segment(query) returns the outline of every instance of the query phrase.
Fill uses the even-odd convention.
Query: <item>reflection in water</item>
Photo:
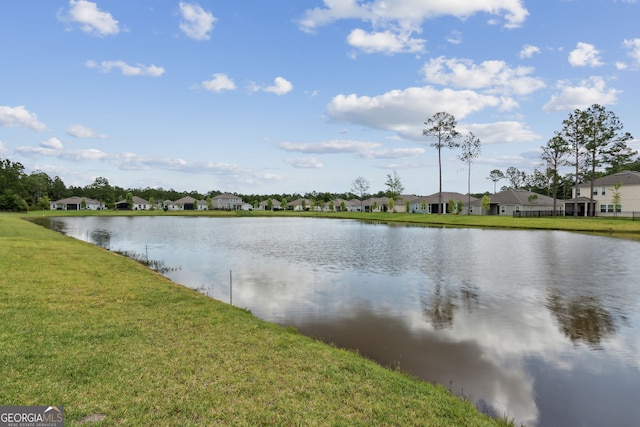
[[[295,326],[302,332],[345,347],[357,349],[361,354],[429,381],[438,382],[471,399],[489,413],[505,415],[525,425],[604,425],[628,425],[627,421],[640,418],[640,406],[620,403],[640,394],[640,270],[638,242],[559,232],[453,229],[368,224],[355,221],[302,218],[220,218],[139,217],[133,218],[86,217],[50,219],[50,226],[72,236],[106,246],[115,251],[148,252],[147,256],[183,268],[166,273],[168,277],[227,303],[231,300],[229,280],[233,271],[233,303],[268,321]]]
[[[591,348],[597,350],[602,350],[601,342],[611,337],[617,332],[618,328],[611,314],[602,306],[602,302],[596,297],[584,295],[578,295],[571,297],[562,296],[558,291],[551,290],[549,293],[547,306],[557,318],[561,331],[574,343],[582,342]]]

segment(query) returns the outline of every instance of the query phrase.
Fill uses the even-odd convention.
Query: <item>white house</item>
[[[240,197],[229,193],[226,193],[213,197],[212,201],[213,209],[224,210],[239,210],[243,209],[244,203]]]
[[[133,196],[133,203],[131,207],[128,206],[126,199],[118,201],[115,205],[117,209],[121,209],[142,210],[148,210],[152,208],[151,204],[148,201],[137,196]]]
[[[589,194],[591,190],[591,181],[582,183],[572,189],[572,199],[564,201],[566,216],[572,216],[575,208],[577,208],[578,216],[585,216],[589,214],[589,209],[585,208],[593,202],[594,208],[590,210],[598,216],[630,215],[631,212],[640,212],[640,172],[632,171],[622,171],[617,173],[598,178],[593,181],[593,193]],[[615,200],[617,192],[618,204]]]
[[[66,198],[51,202],[50,207],[51,210],[99,210],[107,208],[104,203],[100,201],[93,199],[84,197],[72,196],[73,197]]]

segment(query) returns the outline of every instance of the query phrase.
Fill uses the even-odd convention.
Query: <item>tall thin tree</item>
[[[422,131],[424,136],[436,138],[436,142],[430,144],[437,149],[438,153],[439,176],[438,211],[440,215],[444,209],[443,205],[442,184],[442,167],[441,152],[443,147],[452,149],[458,147],[457,139],[460,133],[456,130],[456,119],[452,114],[444,112],[439,112],[435,114],[424,123],[428,127]]]
[[[505,175],[502,171],[498,169],[493,169],[495,170],[492,170],[487,178],[488,179],[494,182],[494,193],[495,195],[496,191],[497,182],[503,179],[505,179]]]
[[[557,193],[558,183],[561,178],[559,172],[559,168],[568,164],[568,160],[567,158],[570,152],[570,147],[566,140],[557,132],[555,136],[548,140],[546,145],[542,147],[542,153],[541,157],[546,167],[546,174],[551,180],[553,203],[553,216],[556,212],[557,202]]]
[[[468,174],[468,195],[467,214],[470,215],[471,195],[471,167],[473,160],[479,156],[481,152],[481,140],[471,132],[469,132],[462,142],[461,147],[462,152],[458,156],[459,159],[467,164]]]
[[[563,121],[563,127],[561,135],[569,145],[573,156],[573,160],[570,164],[575,166],[574,185],[576,192],[574,196],[573,211],[573,216],[578,217],[578,205],[577,200],[578,194],[577,192],[580,181],[580,171],[581,161],[585,148],[585,113],[578,109],[576,109],[570,114],[568,118]]]

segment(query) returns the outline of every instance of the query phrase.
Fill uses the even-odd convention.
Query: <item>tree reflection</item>
[[[430,319],[432,326],[437,330],[447,329],[452,327],[454,318],[454,313],[457,307],[457,306],[453,301],[452,295],[448,292],[443,292],[442,287],[438,284],[435,289],[435,294],[431,299],[421,298],[421,301],[424,307],[423,312],[426,317]]]
[[[435,291],[433,297],[422,297],[421,300],[423,307],[423,315],[428,318],[434,329],[439,330],[447,329],[452,327],[454,322],[455,312],[461,305],[467,312],[471,312],[475,308],[479,307],[479,295],[475,287],[467,283],[463,283],[458,293],[449,291],[445,289],[438,283],[435,287]],[[456,303],[459,298],[461,304]]]
[[[612,337],[618,330],[614,317],[605,309],[597,298],[588,296],[566,296],[555,290],[549,292],[546,305],[555,316],[559,324],[561,332],[575,344],[582,342],[594,350],[602,349],[601,342],[605,339]]]

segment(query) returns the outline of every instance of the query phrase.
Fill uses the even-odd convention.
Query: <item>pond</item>
[[[635,426],[640,418],[640,275],[640,242],[567,232],[434,228],[419,226],[368,223],[352,220],[305,218],[225,218],[154,216],[150,217],[92,217],[42,218],[43,225],[112,250],[134,252],[174,268],[164,274],[174,281],[196,289],[216,299],[250,310],[258,317],[286,326],[294,325],[301,333],[354,350],[387,366],[400,369],[425,380],[440,383],[477,404],[480,409],[492,415],[509,417],[526,426]]]

